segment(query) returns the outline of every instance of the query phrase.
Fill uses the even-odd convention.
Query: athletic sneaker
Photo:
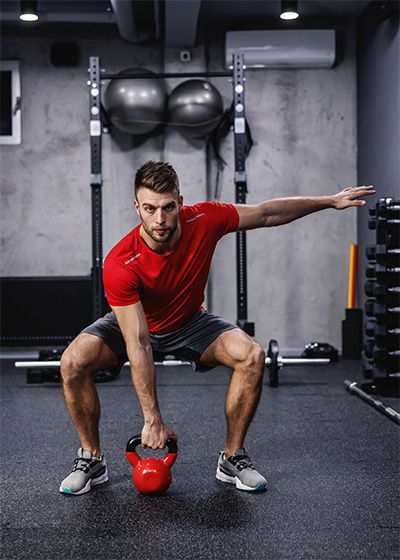
[[[216,478],[220,481],[235,484],[237,489],[248,491],[261,491],[266,489],[267,485],[266,479],[259,473],[255,469],[251,462],[251,461],[244,448],[240,448],[232,456],[226,457],[224,452],[220,452],[216,474]]]
[[[90,451],[80,448],[78,451],[78,456],[74,461],[74,466],[70,475],[63,480],[59,490],[63,493],[73,495],[78,495],[86,493],[90,491],[92,485],[102,484],[108,480],[108,472],[105,459],[103,454],[99,459],[92,456]]]

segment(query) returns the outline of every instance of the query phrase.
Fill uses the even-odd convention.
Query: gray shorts
[[[204,351],[222,332],[237,328],[236,326],[219,317],[200,310],[182,327],[170,333],[159,335],[149,334],[155,361],[162,361],[166,355],[192,362],[194,369],[201,371],[206,371],[212,368],[199,363],[199,359]],[[109,346],[116,356],[121,367],[128,359],[125,342],[114,312],[110,312],[86,328],[82,332],[98,336]]]

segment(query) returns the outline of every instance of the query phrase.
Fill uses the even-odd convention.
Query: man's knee
[[[65,383],[73,382],[91,374],[101,368],[100,362],[102,353],[104,355],[104,342],[98,337],[85,333],[83,333],[76,338],[64,352],[61,358],[60,370],[62,378]]]
[[[251,346],[247,360],[248,364],[246,365],[252,369],[259,370],[265,368],[265,351],[263,347],[257,342],[253,342]]]
[[[237,367],[242,370],[245,374],[250,375],[253,377],[261,378],[263,376],[265,365],[265,351],[261,345],[255,341],[251,341],[245,351],[245,354],[240,362]]]

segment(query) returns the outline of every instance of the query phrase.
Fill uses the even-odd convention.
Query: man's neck
[[[173,236],[169,241],[165,243],[161,242],[156,242],[149,236],[141,225],[139,231],[140,236],[149,248],[153,251],[158,254],[167,255],[173,252],[180,240],[182,231],[179,221]]]

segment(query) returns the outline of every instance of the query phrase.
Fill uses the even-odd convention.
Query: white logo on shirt
[[[201,217],[205,215],[204,213],[201,213],[190,219],[186,220],[186,223],[192,222]]]
[[[131,258],[126,261],[125,262],[124,264],[126,265],[130,263],[137,258],[141,256],[141,253],[139,253],[137,254]]]

